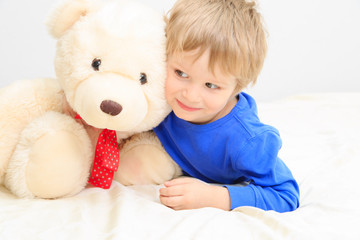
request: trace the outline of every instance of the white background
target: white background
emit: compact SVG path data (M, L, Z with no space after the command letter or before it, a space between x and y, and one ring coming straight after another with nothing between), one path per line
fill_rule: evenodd
M259 7L264 16L269 34L269 52L262 72L256 85L247 90L258 100L264 101L282 98L290 95L319 92L343 92L360 91L360 0L259 0ZM44 23L49 12L58 1L52 0L0 0L0 88L18 79L43 77L55 77L53 66L53 61L55 49L55 42L47 32ZM166 12L176 0L138 0L155 8L162 12Z

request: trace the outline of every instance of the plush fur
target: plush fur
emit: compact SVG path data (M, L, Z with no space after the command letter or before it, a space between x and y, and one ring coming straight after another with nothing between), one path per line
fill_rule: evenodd
M134 184L161 183L180 174L180 170L166 153L151 129L160 123L170 111L164 96L165 66L165 44L164 23L161 15L149 8L130 0L66 0L56 7L50 16L48 24L50 33L58 40L55 67L57 79L41 79L20 81L0 90L0 182L19 197L37 198L57 198L76 194L84 188L89 176L94 155L94 147L84 126L63 112L63 106L70 106L74 112L78 113L87 124L95 128L116 130L119 142L125 143L120 152L120 166L114 177L115 180L127 185ZM121 105L121 112L116 115L106 111L101 106L105 104L107 109L112 109L113 104L107 105L108 100Z

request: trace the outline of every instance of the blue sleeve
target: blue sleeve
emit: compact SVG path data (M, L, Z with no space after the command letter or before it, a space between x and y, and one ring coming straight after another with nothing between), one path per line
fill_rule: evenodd
M290 171L284 163L278 156L278 152L281 147L281 140L278 134L272 131L267 131L249 140L244 146L234 161L233 167L237 169L250 183L246 186L226 185L230 195L231 203L231 209L241 206L251 206L260 208L264 210L274 210L278 212L285 212L295 210L299 205L299 189L297 184Z

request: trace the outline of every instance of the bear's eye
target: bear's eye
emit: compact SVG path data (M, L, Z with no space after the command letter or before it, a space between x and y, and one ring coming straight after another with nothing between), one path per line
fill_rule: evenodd
M142 83L142 85L147 83L147 75L145 73L141 73L140 76L140 80L139 78L141 85Z
M91 65L92 67L95 71L99 71L99 68L101 64L101 60L97 58L95 58L95 60L94 58Z

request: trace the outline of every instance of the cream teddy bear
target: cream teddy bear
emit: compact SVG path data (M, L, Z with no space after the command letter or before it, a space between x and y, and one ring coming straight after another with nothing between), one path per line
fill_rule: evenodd
M161 183L180 174L180 169L165 152L151 129L160 123L170 111L164 96L165 66L165 45L164 23L161 15L149 8L129 0L68 0L61 3L50 16L48 24L51 33L57 40L57 49L55 64L57 79L45 79L27 80L16 82L0 90L0 183L4 185L17 196L31 198L56 198L74 195L85 187L89 179L98 174L103 178L108 176L99 171L112 168L103 158L99 164L102 168L97 172L94 162L95 148L85 128L74 117L63 113L64 106L70 106L85 123L85 127L108 130L112 135L102 141L116 140L112 146L113 150L111 163L117 171L111 171L115 175L108 178L111 184L112 178L126 185L134 184ZM96 151L101 151L100 140L96 144ZM123 146L118 153L117 146L120 142Z

